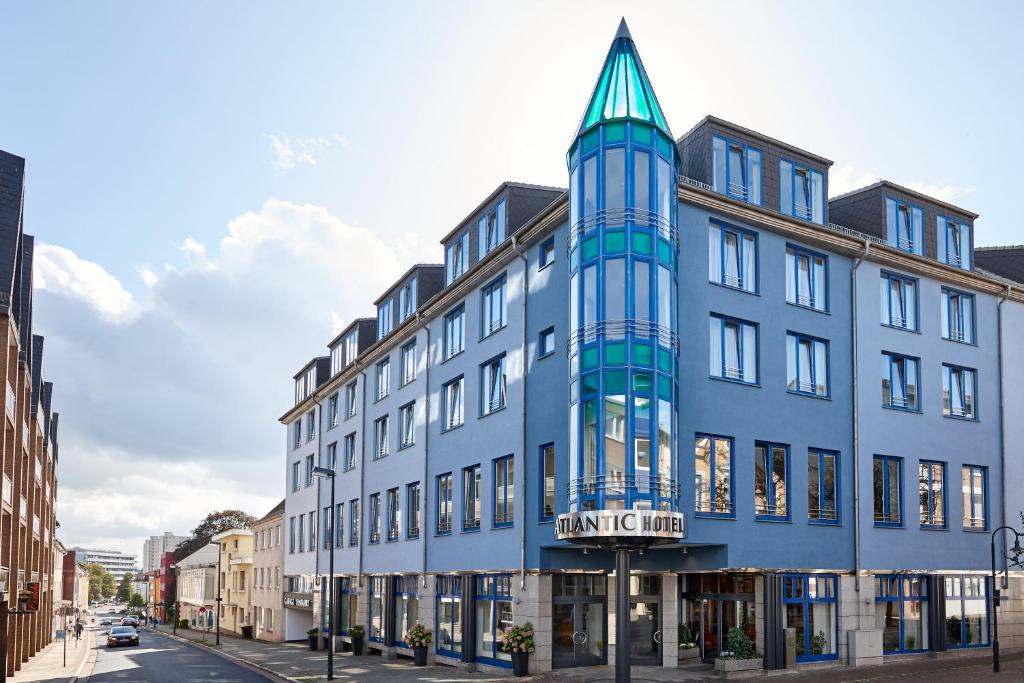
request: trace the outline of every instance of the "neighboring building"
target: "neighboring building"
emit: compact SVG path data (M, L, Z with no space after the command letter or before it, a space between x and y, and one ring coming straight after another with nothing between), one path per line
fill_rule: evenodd
M1003 524L1022 526L1024 434L1011 420L1024 410L1024 289L976 267L997 260L974 248L976 214L886 180L827 201L831 160L712 116L674 139L624 23L615 39L568 155L569 191L504 182L443 239L445 266L414 266L376 301L376 318L357 320L294 377L295 405L280 418L286 429L284 537L285 639L327 622L328 553L334 553L334 602L338 637L356 622L366 627L368 647L390 655L411 653L401 638L417 620L434 630L433 660L482 668L510 666L496 644L507 626L532 621L538 645L530 663L535 671L607 663L614 659L616 619L631 619L633 664L675 666L678 626L687 624L709 661L722 650L727 629L735 625L753 639L769 670L785 667L785 629L797 630L796 662L881 663L902 654L987 646L990 641L989 532ZM630 614L615 614L612 553L559 540L560 515L621 509L673 511L685 514L685 540L632 558ZM1024 574L1010 573L1009 600L1000 609L1004 648L1024 646ZM335 469L335 507L329 505L331 480L314 476L316 466Z
M201 548L177 563L176 588L181 618L187 619L191 628L209 630L215 627L216 596L219 548L211 544Z
M144 541L144 546L142 558L142 571L147 572L159 566L160 560L164 553L172 552L177 548L179 544L187 540L188 536L180 536L165 531L163 535L155 535Z
M125 574L130 573L134 575L139 573L135 556L118 551L75 547L74 550L76 561L83 564L98 564L113 576L119 584Z
M33 276L34 238L23 232L25 160L0 150L0 319L8 351L0 362L5 380L5 433L0 452L0 591L12 603L31 582L40 584L39 612L8 618L6 672L10 676L52 639L53 592L60 572L54 565L55 516L58 452L58 414L52 410L53 385L44 372L43 337L33 333Z
M87 610L89 606L90 576L89 571L82 565L76 563L72 569L74 591L73 596L74 608L79 611Z
M276 642L284 640L282 574L284 554L282 541L283 531L284 500L253 525L253 541L252 594L251 598L254 629L254 636L258 639Z
M58 539L53 542L53 568L52 601L53 606L52 617L52 628L54 637L57 630L65 628L69 619L74 613L72 595L64 593L63 568L66 551L64 546Z
M211 540L220 544L219 571L219 586L221 601L220 625L222 630L241 634L243 627L252 625L252 594L249 583L252 575L253 557L253 531L246 529L230 529L215 535Z

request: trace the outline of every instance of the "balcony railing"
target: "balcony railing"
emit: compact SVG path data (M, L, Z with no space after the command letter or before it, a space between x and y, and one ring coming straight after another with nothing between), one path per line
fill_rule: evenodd
M904 397L892 396L890 400L890 406L898 408L909 408L909 400Z
M606 209L594 211L581 218L575 225L571 226L567 248L568 254L581 238L596 230L598 226L603 224L607 227L615 227L624 226L628 223L633 225L652 228L657 232L658 236L674 245L678 243L678 231L671 225L669 218L648 210L631 207L626 208Z
M698 500L698 503L696 507L696 512L726 514L731 514L733 511L733 506L730 501L722 499L723 500L717 500L713 503L705 503Z
M39 536L41 531L41 525L39 516L33 513L32 526L32 531L35 536Z
M984 529L986 525L985 517L975 517L966 517L964 520L964 527L974 529Z
M27 523L28 517L28 507L27 498L24 496L20 496L20 510L19 514L21 519Z
M577 500L581 497L588 497L602 493L606 496L618 496L625 495L627 490L633 493L657 492L658 497L676 499L679 495L679 487L675 480L665 477L642 475L611 474L585 478L581 477L569 482L567 489L570 500Z
M809 518L813 520L822 521L836 521L838 518L836 509L832 508L827 508L811 507L809 510Z
M755 503L755 515L762 516L785 517L788 513L788 508L785 503L773 504L759 504Z
M6 411L7 415L13 422L16 408L16 399L14 390L9 381L7 382L6 403Z
M874 518L875 523L897 525L901 523L901 516L899 511L892 511L888 513L875 511Z
M1 502L9 507L13 507L13 485L11 480L5 473L2 477L2 498L0 498Z
M679 337L669 326L655 323L645 319L619 319L601 321L587 325L572 332L567 341L567 354L570 356L576 353L580 344L595 341L600 334L611 339L623 339L628 332L639 338L656 338L661 345L670 347L676 353L679 348Z

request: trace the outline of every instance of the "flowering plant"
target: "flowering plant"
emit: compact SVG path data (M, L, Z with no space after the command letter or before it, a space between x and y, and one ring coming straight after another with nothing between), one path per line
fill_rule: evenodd
M503 633L499 635L499 644L502 651L512 653L529 653L535 651L534 632L532 623L527 622L520 626L513 626Z
M350 638L361 638L365 635L365 631L363 627L359 625L351 625L347 630L348 634Z
M417 622L409 631L404 634L404 641L411 647L428 647L432 641L432 632Z

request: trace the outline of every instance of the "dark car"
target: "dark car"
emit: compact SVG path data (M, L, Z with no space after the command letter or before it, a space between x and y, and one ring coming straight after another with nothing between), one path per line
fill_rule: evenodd
M123 626L130 626L138 629L139 623L139 619L133 616L121 618L120 625Z
M107 644L108 647L115 647L121 645L138 645L140 641L138 632L133 626L118 626L112 628L108 635Z
M108 626L113 624L112 619L108 618L101 618L99 622L100 627L101 626Z

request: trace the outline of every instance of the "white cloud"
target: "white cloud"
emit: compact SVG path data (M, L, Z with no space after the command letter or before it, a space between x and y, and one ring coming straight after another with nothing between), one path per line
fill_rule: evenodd
M102 265L82 259L66 248L37 242L35 329L46 337L46 373L55 383L54 408L61 413L60 506L61 537L65 542L115 544L119 529L107 523L114 509L123 521L124 544L140 551L143 537L168 530L185 534L209 511L235 506L261 516L285 493L285 433L276 418L292 405L291 375L311 357L326 352L326 343L354 317L373 315L372 301L417 258L401 253L369 231L349 225L320 207L270 199L259 209L229 220L225 237L205 249L206 260L188 258L200 252L187 238L177 264L165 264L158 275L150 265L137 269L148 289L138 301Z
M963 187L950 184L942 184L928 183L920 181L916 181L905 184L907 187L930 197L946 202L951 202L964 197L974 192L976 188L968 187Z
M179 250L189 258L193 259L205 260L206 256L206 249L205 245L195 240L192 236L188 236L179 247Z
M285 134L269 133L265 135L270 141L274 156L272 166L277 170L283 172L291 169L300 164L313 166L317 164L327 151L336 146L348 149L351 145L350 140L335 132L328 137L319 136L293 139Z
M871 185L879 180L879 176L872 172L863 172L850 165L832 167L829 172L828 176L829 194L830 198Z

